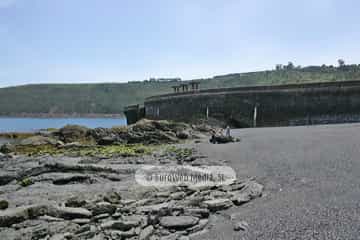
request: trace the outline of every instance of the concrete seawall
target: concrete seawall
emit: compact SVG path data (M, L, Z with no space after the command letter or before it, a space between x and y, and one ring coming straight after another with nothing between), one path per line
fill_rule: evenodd
M213 89L194 92L189 92L163 95L147 98L144 104L145 108L145 117L152 119L162 119L188 121L198 118L202 118L211 117L228 122L237 127L268 126L283 126L316 124L333 123L360 122L360 81L348 81L346 82L314 83L308 84L298 84L275 86L263 86L217 89Z

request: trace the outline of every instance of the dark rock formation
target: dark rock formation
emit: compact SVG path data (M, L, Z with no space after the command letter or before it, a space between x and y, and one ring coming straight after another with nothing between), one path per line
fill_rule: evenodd
M3 210L7 209L9 205L8 201L4 200L0 200L0 210Z
M68 125L64 127L53 133L53 135L57 136L59 139L60 140L66 143L77 142L86 140L87 134L89 129L83 126L75 125Z
M25 233L37 239L42 239L48 235L51 239L105 239L106 235L118 239L162 239L171 238L185 239L193 234L199 233L210 227L209 221L215 213L232 207L233 203L238 204L240 197L248 201L260 196L264 187L251 179L237 181L230 185L209 187L177 186L160 190L142 187L138 185L127 187L127 191L121 194L115 190L111 190L98 194L91 192L92 197L86 197L76 192L71 193L72 186L68 188L70 196L61 202L55 203L51 201L30 205L24 205L14 208L17 204L11 204L9 208L0 212L0 239L13 239L19 236L15 230L19 228L21 233ZM119 166L115 165L79 164L71 163L59 163L50 158L49 161L31 163L31 167L15 166L10 163L9 169L19 169L20 171L14 174L13 179L30 179L35 185L23 187L22 192L38 189L39 184L45 188L51 186L56 179L63 184L73 183L79 185L88 183L78 176L86 176L97 181L109 184L113 181L102 177L102 174L126 174L131 177L136 165ZM15 184L14 181L7 183L5 190L10 188ZM67 185L57 186L59 190ZM62 223L66 223L67 228L63 227ZM17 160L13 160L22 162L21 158ZM4 201L12 201L5 198ZM241 230L242 226L236 228Z
M15 151L15 146L9 143L7 143L3 145L0 147L0 152L6 154L10 153Z
M56 139L48 137L46 137L39 135L40 136L36 136L30 137L25 139L20 142L20 145L25 146L32 146L45 145L49 144L50 145L54 145L58 144L58 141Z

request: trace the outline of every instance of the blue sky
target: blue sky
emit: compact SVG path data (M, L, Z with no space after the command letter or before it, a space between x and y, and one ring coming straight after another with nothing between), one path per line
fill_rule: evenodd
M179 77L186 79L205 77L228 73L254 71L274 68L275 64L291 61L296 65L305 65L336 64L339 58L345 59L347 63L360 63L360 0L304 0L300 1L282 0L118 0L0 0L0 87L33 83L116 82L122 82L146 79L150 77Z

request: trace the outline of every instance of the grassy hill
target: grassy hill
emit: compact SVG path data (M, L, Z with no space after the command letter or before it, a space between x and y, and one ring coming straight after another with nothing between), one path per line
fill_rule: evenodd
M179 84L179 82L152 79L152 81L122 83L86 84L49 84L29 85L14 87L0 88L0 115L5 116L27 114L36 114L40 113L51 114L117 114L122 113L124 106L143 103L144 99L150 96L172 92L171 86ZM280 67L276 70L246 73L240 73L224 75L206 79L197 79L201 81L200 89L227 87L259 85L270 85L292 83L298 83L351 80L360 80L360 65L346 65L339 67L326 66L313 66L302 68L286 67Z

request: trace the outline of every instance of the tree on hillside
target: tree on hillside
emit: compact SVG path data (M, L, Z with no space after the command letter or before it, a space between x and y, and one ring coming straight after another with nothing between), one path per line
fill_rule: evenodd
M283 69L283 65L281 64L276 64L276 70L278 71Z
M338 64L340 69L341 68L345 66L345 61L342 59L338 59Z
M294 64L290 61L289 60L287 67L286 65L286 69L291 70L295 69L294 68Z

